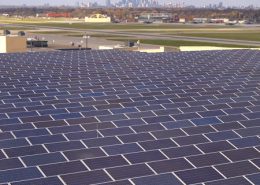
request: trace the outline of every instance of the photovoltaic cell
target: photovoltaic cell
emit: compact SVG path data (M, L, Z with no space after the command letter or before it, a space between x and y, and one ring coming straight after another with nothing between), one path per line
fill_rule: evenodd
M65 151L64 154L69 160L86 159L89 158L105 156L105 154L101 149L97 148L92 148L88 149L81 149L77 150Z
M63 185L63 184L59 179L58 177L48 177L50 178L45 178L30 180L22 181L11 183L13 185L33 185L37 184L42 185L46 184L57 185Z
M39 154L43 153L47 153L46 149L43 146L39 145L33 145L35 146L30 146L20 147L5 149L5 153L10 157L15 157L29 155Z
M10 159L4 159L0 160L0 170L4 170L16 168L22 168L23 166L23 165L19 159L17 158L12 158Z
M209 166L223 163L228 163L229 161L224 156L219 153L209 153L211 154L206 154L194 156L188 157L187 158L191 163L197 167Z
M3 183L17 181L28 179L38 178L42 177L42 175L39 170L35 167L30 167L32 168L25 168L15 169L11 170L1 171L0 176L0 183Z
M144 185L142 184L150 185L159 184L170 185L174 184L177 185L181 185L182 183L175 177L171 174L161 174L163 175L150 176L138 178L132 179L135 184L138 185Z
M210 167L204 167L206 168L201 168L188 170L184 171L176 172L176 175L184 181L185 183L189 184L193 184L202 182L215 180L222 179L224 178L217 172L217 171Z
M243 177L239 177L237 178L232 178L223 180L219 180L211 182L206 183L206 185L220 185L218 184L232 185L237 184L250 185L251 183L244 178Z
M143 151L142 148L140 148L137 144L133 143L129 144L125 144L110 146L106 146L102 148L107 152L105 153L108 153L110 155L114 155L128 153Z
M120 166L127 165L128 163L122 156L118 155L116 156L103 157L92 159L90 159L84 160L84 163L87 164L88 167L93 170L94 169L108 168L109 167Z
M243 162L238 162L226 164L216 166L216 170L217 169L222 172L221 173L227 177L227 178L232 177L240 176L249 174L258 173L259 171L259 169L248 161L241 161Z
M69 150L82 149L86 147L79 141L70 141L68 142L61 142L55 143L45 144L45 146L48 150L48 151L52 152L63 151Z
M151 161L162 160L167 158L159 151L149 151L147 152L142 152L130 154L126 154L125 156L129 162L130 161L132 164L137 163L142 163Z
M84 164L79 161L74 161L72 162L67 162L52 164L40 166L40 168L43 172L43 173L48 176L61 175L59 174L73 173L83 171L88 171Z
M234 150L223 152L223 154L233 161L240 161L248 159L260 158L260 151L259 153L256 149L252 148L243 148L245 149L240 149Z
M66 161L66 160L62 154L58 153L48 153L46 154L39 154L30 156L26 156L22 157L23 162L28 166L33 166L37 165L46 164L62 162Z
M91 184L104 182L108 181L112 181L110 177L103 171L101 170L96 170L98 171L93 171L85 172L75 173L71 174L63 175L61 177L65 183L69 185L80 184Z
M259 184L260 182L260 173L256 173L258 174L254 174L246 176L249 180L255 184Z
M145 165L143 164L139 164L137 165L125 166L121 167L117 167L109 169L107 169L108 173L111 174L112 177L117 180L129 178L144 176L155 174Z
M167 172L178 171L188 169L190 169L194 167L186 160L182 158L178 159L176 159L162 160L148 163L148 164L152 169L158 173L158 174Z

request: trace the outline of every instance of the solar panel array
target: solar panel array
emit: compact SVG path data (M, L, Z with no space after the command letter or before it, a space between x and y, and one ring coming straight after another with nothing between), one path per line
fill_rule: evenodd
M126 185L130 184L143 185L163 185L196 184L216 185L225 184L260 184L260 51L239 50L241 51L212 51L152 54L117 51L76 51L9 54L0 54L0 184L23 185L58 185L62 184L75 185L97 184Z

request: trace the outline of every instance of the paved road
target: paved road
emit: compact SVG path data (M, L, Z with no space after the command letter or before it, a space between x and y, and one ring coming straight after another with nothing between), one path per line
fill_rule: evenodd
M65 31L82 32L86 32L89 34L102 34L119 35L131 37L134 37L142 39L152 39L173 40L179 40L190 41L205 42L212 43L229 44L238 45L253 46L260 47L260 42L256 41L236 40L227 39L209 38L194 37L184 36L163 35L161 35L158 33L138 33L130 32L119 30L90 30L74 28L66 28L47 26L37 26L38 27L36 28L49 29L53 29L61 31ZM26 25L26 27L31 28L29 27L33 28L37 27L34 25ZM13 26L20 26L22 25L10 24Z

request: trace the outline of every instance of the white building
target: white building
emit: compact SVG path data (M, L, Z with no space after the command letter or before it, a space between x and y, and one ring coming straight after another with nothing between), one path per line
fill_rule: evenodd
M186 18L180 18L179 21L179 23L186 23L187 22Z
M149 21L151 22L158 23L171 22L173 19L173 15L170 13L142 13L138 18L138 22L142 22L141 23Z
M225 23L229 22L229 19L225 18L218 18L214 19L210 19L210 22L213 23Z
M207 18L193 18L193 21L191 22L196 23L206 23L210 20Z
M108 15L97 14L93 14L95 15L91 15L90 17L85 17L85 22L90 23L110 23L111 21L111 17L106 16Z

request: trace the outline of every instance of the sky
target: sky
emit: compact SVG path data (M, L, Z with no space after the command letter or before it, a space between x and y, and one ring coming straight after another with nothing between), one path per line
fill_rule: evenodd
M260 0L160 0L158 1L162 3L165 2L172 2L176 3L183 2L187 5L191 5L200 6L211 4L216 4L222 1L225 6L245 6L249 5L260 6ZM77 1L78 2L93 2L95 1L101 4L103 4L105 0L0 0L0 5L20 5L24 4L31 5L42 5L46 3L48 3L51 5L75 5ZM111 2L116 2L119 0L111 0Z

